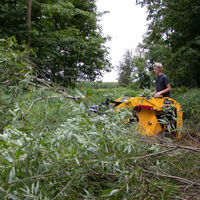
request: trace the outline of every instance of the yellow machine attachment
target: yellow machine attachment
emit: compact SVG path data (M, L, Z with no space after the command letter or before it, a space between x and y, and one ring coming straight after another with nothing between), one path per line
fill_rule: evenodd
M139 130L140 130L142 134L152 135L156 135L158 133L165 131L171 132L175 132L178 140L182 136L178 133L182 126L182 113L181 108L177 101L173 99L166 97L149 98L141 97L129 97L125 99L121 98L114 101L113 102L113 103L118 102L119 104L115 106L117 110L125 109L128 108L132 108L133 118L129 119L127 123L131 123L135 121L137 121L139 125Z
M143 134L151 135L155 135L162 132L167 132L171 133L172 132L176 133L176 136L178 139L182 137L179 133L182 126L182 113L181 108L177 101L173 99L166 97L153 97L149 98L143 97L128 97L124 98L121 98L114 100L109 99L103 103L99 105L92 106L88 109L93 112L102 113L101 110L102 106L106 106L107 108L114 107L119 111L123 109L131 109L133 117L129 119L126 124L130 124L136 122L138 123L140 132Z

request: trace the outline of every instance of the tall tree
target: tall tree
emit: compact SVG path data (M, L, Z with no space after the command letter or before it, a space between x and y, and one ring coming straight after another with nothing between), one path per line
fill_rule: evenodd
M22 43L22 41L25 41L27 35L26 24L26 14L27 6L26 2L25 2L21 0L15 0L11 1L5 0L0 0L0 37L3 38L15 36L18 42L18 43Z
M144 48L146 48L147 56L152 64L155 61L159 61L163 63L170 73L171 80L178 86L180 85L191 86L196 86L200 87L200 78L199 80L200 72L200 30L199 26L200 18L199 14L200 10L200 0L136 0L136 3L142 6L146 6L148 10L148 18L149 22L148 29L144 41ZM162 47L157 51L155 53L155 47Z
M119 85L123 86L127 86L130 82L131 84L131 76L133 63L132 60L133 56L132 51L128 50L126 50L125 54L123 56L122 61L120 61L117 67L118 73L118 81Z
M150 78L148 65L145 58L141 55L137 56L134 55L132 59L132 67L131 80L137 84L139 88L150 87Z
M4 22L0 24L1 32L2 37L15 36L20 45L28 38L31 37L31 43L27 41L27 48L32 47L34 50L35 54L30 54L29 59L36 63L46 76L61 83L66 86L69 85L73 85L79 80L95 80L97 77L102 75L103 71L109 71L110 67L110 63L108 57L108 50L105 44L108 38L102 36L101 29L98 24L98 15L96 7L95 0L48 0L50 1L41 0L32 2L31 29L26 30L27 24L30 25L30 23L26 23L26 18L27 6L25 2L21 0L8 1L4 0L0 0L0 12L1 10L0 21Z
M117 65L118 75L118 81L119 85L124 86L126 86L130 84L131 83L136 83L138 87L142 88L146 87L150 87L150 81L149 68L148 64L145 59L141 54L137 55L133 55L132 51L128 50L126 50L121 61L120 61L118 67Z
M32 0L27 0L27 13L26 17L27 27L27 32L30 32L31 30L31 14ZM30 46L31 44L31 39L29 33L28 33L26 41L26 45L27 57L29 57Z

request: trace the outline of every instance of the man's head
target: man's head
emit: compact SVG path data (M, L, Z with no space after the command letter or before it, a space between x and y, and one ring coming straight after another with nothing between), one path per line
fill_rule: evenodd
M154 72L156 75L160 75L162 73L162 69L163 67L161 63L156 63L152 66L154 67Z

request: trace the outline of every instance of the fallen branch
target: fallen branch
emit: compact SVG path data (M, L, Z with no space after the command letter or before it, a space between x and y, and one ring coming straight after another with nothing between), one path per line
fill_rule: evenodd
M85 167L83 169L81 168L72 178L62 190L51 200L55 200L62 192L68 188L70 184L80 172L80 171L84 169Z
M52 88L51 84L52 86L52 83L39 78L35 78L35 80L42 83L47 86L47 87Z
M44 89L50 89L48 88L44 88L44 86L39 85L28 81L26 80L27 83L36 87L40 87Z
M184 146L176 145L176 147L184 149L193 151L198 152L200 153L200 149L188 146Z
M35 99L34 102L33 100L31 104L26 112L26 113L23 114L20 119L24 118L25 116L30 110L34 103L42 99L43 99L43 97L39 97L41 98Z
M187 174L186 179L192 172L193 171L196 169L196 166L197 168L200 163L200 160L199 162L195 164L191 171Z
M136 158L140 159L141 158L145 158L157 155L163 154L174 150L178 148L179 147L174 147L174 148L160 152L146 155L137 157Z
M63 97L72 99L76 101L78 101L78 99L82 99L84 97L78 97L72 96L68 94L67 94L63 91L60 89L55 87L52 82L49 82L45 80L39 78L35 78L35 80L45 85L46 87L33 83L29 81L26 81L27 83L35 86L36 87L40 86L39 87L49 90L50 89L51 89L56 92L58 92L58 93L63 95Z
M10 185L21 182L27 181L33 179L47 177L56 175L63 172L64 171L77 165L79 165L77 163L69 167L63 169L57 172L49 174L39 175L26 178L17 180L18 181L14 181L10 183L5 184L7 185Z
M165 177L176 180L182 183L187 184L190 186L194 186L192 187L197 186L195 187L200 188L200 183L193 182L187 179L179 177L173 176L169 174L164 173L166 172L158 173L160 172L154 173L151 171L150 171L143 169L143 172L150 174L153 174L157 176Z
M27 111L22 115L20 119L24 118L27 113L28 113L34 104L34 103L43 99L48 99L59 98L59 96L54 96L50 97L41 97L37 99L36 99L33 101L32 102Z
M199 141L192 137L190 133L188 131L187 134L194 142L200 143L200 141Z
M171 147L172 148L176 148L183 149L196 152L200 153L200 149L195 147L189 146L183 146L173 143L170 142L169 144L169 142L163 145L162 143L162 146Z

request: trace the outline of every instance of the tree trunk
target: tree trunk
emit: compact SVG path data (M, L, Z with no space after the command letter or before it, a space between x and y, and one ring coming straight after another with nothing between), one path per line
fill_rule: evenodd
M26 39L26 57L29 58L29 54L31 42L30 34L29 32L31 29L31 14L32 0L27 0L27 14L26 18L27 28L26 28L28 32L28 35Z

